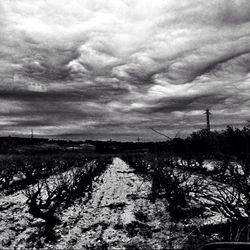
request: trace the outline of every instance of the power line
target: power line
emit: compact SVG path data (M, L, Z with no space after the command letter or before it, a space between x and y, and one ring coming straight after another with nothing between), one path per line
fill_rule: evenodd
M169 139L169 140L173 139L168 136L160 132L159 132L156 130L152 128L149 128L156 133L165 137Z

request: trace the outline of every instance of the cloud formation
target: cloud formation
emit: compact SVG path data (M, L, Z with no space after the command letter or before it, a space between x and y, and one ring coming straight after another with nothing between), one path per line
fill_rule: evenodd
M216 129L222 128L227 124L242 127L249 118L250 98L250 6L249 0L185 0L181 1L149 0L78 0L72 1L60 0L3 0L0 4L0 95L1 102L0 117L1 134L8 135L18 131L22 134L29 133L31 126L38 135L79 138L133 140L138 135L146 140L155 139L164 139L148 131L151 126L171 136L180 131L184 135L193 130L204 127L203 109L210 108L213 113L212 124Z

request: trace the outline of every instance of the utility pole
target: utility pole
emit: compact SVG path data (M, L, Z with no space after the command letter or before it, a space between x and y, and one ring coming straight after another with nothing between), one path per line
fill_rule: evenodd
M209 109L206 109L205 113L204 113L206 116L207 127L207 131L210 131L210 119L211 111L210 113Z
M33 129L31 129L31 139L33 139L34 138Z
M140 137L138 136L137 141L139 144L140 140Z

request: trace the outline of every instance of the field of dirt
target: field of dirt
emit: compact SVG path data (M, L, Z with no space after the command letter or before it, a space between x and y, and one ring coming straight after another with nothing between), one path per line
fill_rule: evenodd
M29 214L25 196L22 191L17 192L11 195L0 197L0 215L1 219L0 230L0 239L1 247L10 248L25 248L29 247L36 248L44 247L49 248L67 249L71 248L76 249L85 249L101 247L108 249L133 249L134 246L140 246L149 249L161 249L168 248L172 244L177 247L182 245L184 239L182 231L184 226L180 225L172 230L173 225L170 221L169 215L166 209L166 201L163 199L150 200L151 183L134 173L133 169L120 159L116 157L112 163L101 176L94 181L91 197L87 197L76 200L74 204L62 212L60 216L61 223L56 226L55 230L58 237L56 244L49 243L45 243L45 239L39 235L39 231L44 224L43 220L34 218Z

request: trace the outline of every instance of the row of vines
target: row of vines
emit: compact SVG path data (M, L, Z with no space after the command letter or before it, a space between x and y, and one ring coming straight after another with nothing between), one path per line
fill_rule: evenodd
M0 191L5 195L9 195L19 190L27 197L26 201L30 213L33 217L42 219L45 223L42 232L47 241L56 241L56 235L54 231L54 227L61 222L60 215L64 209L71 205L75 199L91 194L92 188L92 183L96 177L100 175L112 161L112 157L92 154L93 155L85 155L70 153L66 154L23 156L22 155L5 157L0 160L1 171L0 184Z
M188 235L187 241L201 241L197 243L199 247L199 243L210 242L216 234L216 240L237 241L250 241L250 235L249 225L250 211L249 200L250 189L249 174L244 171L245 167L227 159L224 161L212 161L214 168L209 170L205 169L205 162L194 158L188 161L184 160L179 157L175 157L165 152L151 152L153 153L131 154L123 155L123 160L131 166L139 174L152 182L151 199L162 199L166 200L166 211L169 212L172 223L176 225L181 222L185 227L185 235ZM210 221L209 223L202 223L210 216L217 214L222 218L221 222Z

